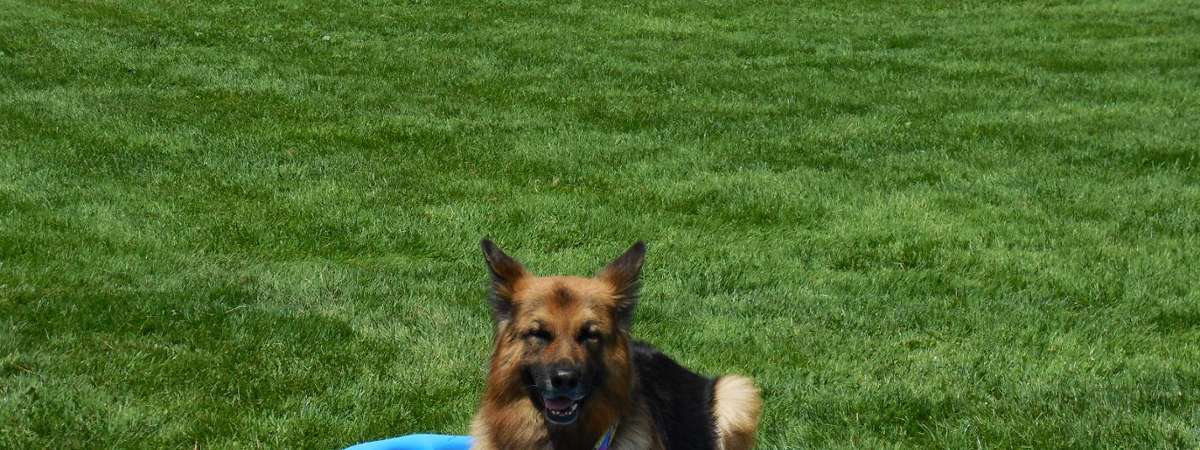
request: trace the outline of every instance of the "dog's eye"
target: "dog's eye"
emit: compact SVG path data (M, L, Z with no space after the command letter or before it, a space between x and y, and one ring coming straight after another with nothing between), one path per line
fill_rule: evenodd
M542 342L547 342L551 341L553 337L548 331L539 329L540 330L532 330L528 331L525 335L527 339L534 340Z
M601 337L599 333L590 329L585 329L580 332L579 337L580 341L593 343L599 341Z

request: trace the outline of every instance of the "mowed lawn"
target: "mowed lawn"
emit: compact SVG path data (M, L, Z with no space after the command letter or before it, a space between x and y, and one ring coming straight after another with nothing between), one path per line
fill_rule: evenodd
M742 373L756 378L766 401L759 448L1200 448L1200 4L1191 1L979 2L671 2L641 3L239 2L0 0L0 448L325 448L415 432L465 433L482 389L491 336L479 239L488 235L538 273L591 274L639 238L650 245L635 333L703 374Z

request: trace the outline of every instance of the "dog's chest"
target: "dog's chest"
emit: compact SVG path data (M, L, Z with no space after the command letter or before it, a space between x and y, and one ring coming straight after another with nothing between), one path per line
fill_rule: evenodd
M637 408L637 413L623 419L614 437L610 450L661 450L665 449L654 430L650 417L646 413L644 404Z

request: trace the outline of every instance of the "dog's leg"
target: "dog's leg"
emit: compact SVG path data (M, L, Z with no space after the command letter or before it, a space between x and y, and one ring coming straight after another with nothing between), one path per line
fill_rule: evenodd
M720 442L720 449L725 450L747 450L753 448L757 428L761 413L762 403L759 392L750 379L737 375L728 375L718 379L714 388L715 404L714 411Z

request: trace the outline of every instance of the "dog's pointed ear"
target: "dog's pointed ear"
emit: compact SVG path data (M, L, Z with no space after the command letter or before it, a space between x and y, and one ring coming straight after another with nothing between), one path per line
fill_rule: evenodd
M596 276L612 286L616 303L615 313L618 325L622 329L627 331L631 328L633 313L638 301L640 292L640 274L645 258L646 246L644 242L638 241L623 254L609 264Z
M529 275L525 268L515 259L506 254L490 240L485 238L481 242L481 246L491 279L489 294L489 302L492 308L494 321L498 323L511 320L513 311L513 301L512 297L516 283L521 279Z

